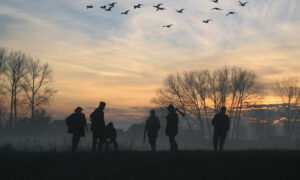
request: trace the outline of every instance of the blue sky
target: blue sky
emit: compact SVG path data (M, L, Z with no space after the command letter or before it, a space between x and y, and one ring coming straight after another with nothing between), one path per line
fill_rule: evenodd
M50 109L55 118L62 118L77 105L88 107L97 106L100 99L108 102L108 107L119 109L129 109L134 106L153 106L150 101L165 76L170 73L207 68L213 69L228 65L237 65L246 67L255 71L263 81L268 83L279 77L288 76L299 76L300 60L300 13L297 9L300 5L300 0L248 0L248 4L244 7L239 6L238 1L232 0L222 0L217 4L207 0L153 0L113 0L118 3L111 13L103 10L99 7L114 1L108 0L0 0L0 46L20 50L50 64L53 68L55 81L53 85L59 91ZM162 2L167 10L156 12L152 6ZM134 10L132 6L140 3L144 4L143 8ZM119 14L128 8L130 11L128 16ZM229 11L236 11L237 15L224 16ZM174 24L173 28L167 29L161 27L167 24ZM211 11L212 7L219 7L224 11ZM184 14L179 14L174 10L184 8ZM94 9L86 9L85 5L94 5ZM206 19L214 20L207 24L201 22Z

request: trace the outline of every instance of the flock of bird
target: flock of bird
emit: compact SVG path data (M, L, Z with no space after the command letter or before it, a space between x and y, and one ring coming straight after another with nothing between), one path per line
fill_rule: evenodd
M116 5L117 4L116 2L112 2L107 5L100 6L100 8L105 10L106 11L112 11L112 10ZM158 4L153 6L156 10L157 11L161 11L166 10L166 8L161 6L165 5L161 3ZM133 9L137 9L142 7L144 5L142 4L138 4L133 6ZM238 1L238 2L241 7L247 6L245 5L249 2L244 2ZM237 14L237 13L233 11L229 11L225 16L227 16ZM129 9L120 13L123 15L128 15L128 14L130 10ZM164 25L161 27L166 28L170 28L174 25L172 24L167 24L169 25ZM210 10L222 11L222 9L218 7L215 7ZM184 13L182 12L186 9L184 8L180 9L175 11L178 13ZM210 21L214 21L211 19L201 21L204 23L209 23ZM94 8L94 6L92 5L87 5L86 8L89 9ZM210 0L214 3L219 3L219 0Z

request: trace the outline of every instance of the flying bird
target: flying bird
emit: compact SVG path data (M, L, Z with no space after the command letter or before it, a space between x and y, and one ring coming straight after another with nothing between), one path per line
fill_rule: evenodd
M208 23L213 20L209 19L206 19L208 20L204 20L201 22L206 23Z
M156 11L163 10L167 9L166 8L162 8L160 7L156 9Z
M161 5L164 5L160 3L161 4L158 4L152 7L158 8L156 9L160 8Z
M114 2L108 5L111 7L113 7L118 3Z
M248 2L244 2L244 3L240 1L238 1L240 5L240 6L244 7Z
M236 14L238 13L235 12L231 11L227 13L226 16L233 14L231 15Z
M125 10L127 11L121 13L121 14L126 15L128 15L129 10Z
M136 4L138 5L134 5L134 9L138 8L142 8L140 7L144 5L142 4Z
M183 9L177 10L175 10L179 13L183 13L184 7Z
M105 9L105 11L111 11L113 7L113 6L108 7L110 8Z
M210 9L213 10L223 10L217 7Z
M102 6L100 6L100 8L105 9L106 9L106 5Z
M218 3L218 0L212 0L212 2L217 3Z
M87 9L92 8L93 8L93 5L87 5L86 7Z
M167 25L161 26L164 27L169 28L174 25L172 24Z

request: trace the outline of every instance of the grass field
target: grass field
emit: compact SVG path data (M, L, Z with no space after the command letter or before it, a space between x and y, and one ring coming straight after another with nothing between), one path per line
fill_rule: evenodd
M90 179L119 179L142 180L147 179L151 180L162 179L181 179L185 180L194 179L236 179L243 180L247 179L251 180L262 179L300 179L300 151L253 151L231 151L220 153L216 153L208 151L184 151L176 153L164 152L150 153L152 152L114 152L100 153L80 152L75 154L64 152L0 152L0 168L2 179L52 179L81 179L85 180Z

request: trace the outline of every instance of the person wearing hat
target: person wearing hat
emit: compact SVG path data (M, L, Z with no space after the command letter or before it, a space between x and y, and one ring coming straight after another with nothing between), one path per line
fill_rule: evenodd
M66 123L68 127L68 133L73 134L72 141L72 152L76 152L80 139L80 137L84 137L85 136L85 132L84 128L85 126L87 131L88 130L87 127L86 119L84 113L82 113L83 109L80 107L78 107L74 110L76 111L66 118Z
M92 148L95 153L96 149L97 147L99 152L103 151L103 148L106 141L105 134L105 129L106 127L104 117L104 111L106 104L106 103L101 101L98 108L97 107L91 115L90 114L91 124L91 129L93 133L93 143Z
M176 110L172 104L170 104L167 109L168 109L169 112L166 119L167 119L167 123L165 131L166 134L169 138L170 147L170 151L178 151L178 147L177 143L175 139L175 137L178 133L178 116L176 112Z

